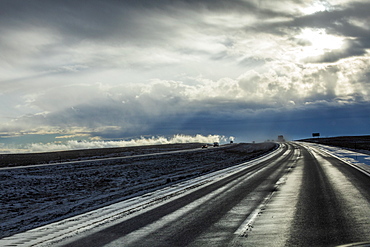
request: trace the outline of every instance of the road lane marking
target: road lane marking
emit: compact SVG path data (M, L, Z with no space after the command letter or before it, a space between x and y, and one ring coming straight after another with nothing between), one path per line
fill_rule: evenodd
M252 230L253 226L254 223L257 218L266 207L269 202L279 187L286 183L288 173L286 173L276 182L275 186L275 190L270 193L261 203L246 219L234 233L236 235L238 235L242 237L247 237L249 232ZM292 167L294 167L299 159L300 157L300 150L298 149L294 149L294 153L293 155L294 159L293 163L288 169L289 173L291 171Z
M64 240L74 238L79 234L99 228L105 227L114 223L115 224L122 220L123 217L132 217L136 213L141 213L149 208L161 205L169 201L201 188L215 182L241 171L241 170L255 166L262 162L283 151L283 147L281 145L279 148L268 154L259 158L215 172L158 190L147 194L117 203L95 210L63 220L8 237L0 239L0 246L13 246L15 243L18 246L27 246L38 245L49 246Z

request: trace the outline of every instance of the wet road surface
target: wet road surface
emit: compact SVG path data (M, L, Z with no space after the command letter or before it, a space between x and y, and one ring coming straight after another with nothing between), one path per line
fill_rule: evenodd
M295 143L287 143L280 154L255 166L249 167L240 172L151 209L104 229L82 237L63 246L213 246L334 246L356 242L370 241L370 177L321 151Z

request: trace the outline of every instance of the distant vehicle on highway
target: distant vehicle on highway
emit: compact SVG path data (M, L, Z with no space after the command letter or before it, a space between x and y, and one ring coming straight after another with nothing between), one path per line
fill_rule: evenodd
M204 145L203 144L202 149L204 148L208 148L208 145Z
M219 143L218 142L214 142L213 146L216 147L220 146L219 145Z

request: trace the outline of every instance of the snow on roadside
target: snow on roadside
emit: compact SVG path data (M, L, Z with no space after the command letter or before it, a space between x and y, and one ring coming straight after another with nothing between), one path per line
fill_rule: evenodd
M309 146L317 148L326 152L336 157L349 164L354 166L366 172L370 175L370 155L363 153L353 151L337 147L319 144L313 143L304 142L303 144Z
M161 189L146 193L146 194L116 203L69 218L47 225L43 226L18 234L0 239L0 245L5 246L15 246L12 244L17 243L17 246L29 246L33 245L42 246L53 246L66 238L73 238L75 235L92 229L95 230L104 225L104 227L121 220L124 217L130 217L140 210L144 210L149 206L161 204L165 201L171 200L178 196L193 190L217 181L223 177L228 176L248 167L258 164L272 155L283 150L281 147L280 147L269 154L238 165L231 166L200 176L175 184L169 185ZM240 146L236 148L233 152L242 152Z
M275 145L267 144L236 144L218 148L209 148L205 150L200 149L196 151L153 156L135 157L91 162L87 161L49 166L35 167L27 167L0 171L0 194L1 198L0 205L0 238L8 236L83 213L99 208L180 182L232 166L246 161L271 149Z

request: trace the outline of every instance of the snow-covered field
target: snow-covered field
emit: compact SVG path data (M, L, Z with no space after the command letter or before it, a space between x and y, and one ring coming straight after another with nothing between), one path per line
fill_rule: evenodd
M0 238L8 236L77 215L162 188L241 163L261 155L274 148L276 144L268 143L260 144L240 144L226 145L219 148L198 149L187 152L177 152L160 155L133 156L103 160L85 161L74 163L5 169L0 170Z

